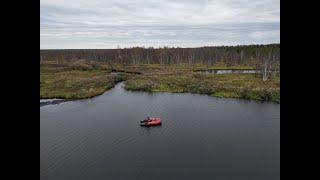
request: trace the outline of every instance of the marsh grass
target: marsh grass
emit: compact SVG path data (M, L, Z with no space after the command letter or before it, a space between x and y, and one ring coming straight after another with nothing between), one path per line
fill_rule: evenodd
M190 69L182 68L175 68L173 69L167 68L164 70L151 73L145 73L134 78L130 79L125 82L125 88L128 90L137 91L160 92L188 93L205 94L217 97L249 99L260 101L267 101L280 102L280 77L273 77L264 83L259 75L247 74L223 74L219 75L209 74L203 74L194 72Z
M93 68L87 64L83 64L74 66L74 64L70 65L71 64L57 66L51 64L47 66L45 65L41 66L40 73L40 99L60 98L63 99L80 99L93 97L99 95L103 93L107 90L113 87L117 82L125 80L130 77L125 73L111 74L107 68Z
M278 76L272 77L267 81L262 81L261 75L247 74L207 74L199 73L194 70L199 69L253 69L252 67L244 65L240 66L226 66L222 64L218 64L214 66L208 67L204 65L198 64L191 66L187 64L173 65L148 64L134 65L112 64L112 66L102 62L86 61L71 61L69 62L42 62L40 70L40 98L51 98L76 99L89 98L103 93L114 86L117 82L125 80L125 89L133 91L161 92L188 93L205 94L216 97L233 98L250 99L260 101L267 101L280 102L280 79Z

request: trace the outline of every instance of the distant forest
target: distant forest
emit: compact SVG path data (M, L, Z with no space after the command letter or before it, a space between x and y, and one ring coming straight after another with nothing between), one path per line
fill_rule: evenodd
M250 45L228 46L205 47L193 48L167 48L169 47L157 48L150 47L148 48L140 47L109 49L76 49L54 50L40 50L40 61L54 60L55 61L83 60L100 61L111 63L134 64L191 64L204 64L210 66L219 63L223 63L229 66L247 64L251 65L254 64L259 64L264 66L272 66L274 68L280 64L280 44L270 44L268 45Z

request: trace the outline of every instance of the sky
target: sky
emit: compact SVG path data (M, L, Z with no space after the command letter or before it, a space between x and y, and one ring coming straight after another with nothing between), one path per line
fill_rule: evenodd
M195 47L229 45L259 44L280 43L280 0L40 0L40 49L103 49L131 47L135 46L146 47Z

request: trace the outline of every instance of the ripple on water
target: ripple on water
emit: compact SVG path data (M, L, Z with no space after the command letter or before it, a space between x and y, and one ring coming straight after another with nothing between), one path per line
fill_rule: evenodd
M72 101L54 105L40 106L41 115L40 128L40 158L41 164L40 173L41 179L126 179L126 175L138 179L182 179L193 179L197 177L207 177L211 179L268 179L279 179L280 169L279 164L280 138L280 105L271 103L258 103L251 101L217 98L201 95L190 94L127 92L122 87L124 83L120 83L114 88L101 95L89 100ZM140 127L139 121L148 116L160 117L164 120L162 126L154 127Z

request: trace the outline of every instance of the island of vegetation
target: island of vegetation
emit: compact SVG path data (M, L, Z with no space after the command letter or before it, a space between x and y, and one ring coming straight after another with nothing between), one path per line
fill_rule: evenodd
M217 97L249 99L260 101L265 101L280 102L280 44L270 44L268 45L226 46L216 47L186 48L143 48L139 47L118 49L88 49L66 50L40 50L40 99L49 99L53 98L62 99L80 99L93 97L101 94L113 87L117 83L121 81L125 81L125 89L133 91L188 93L204 94ZM257 73L211 73L212 70L255 70Z

